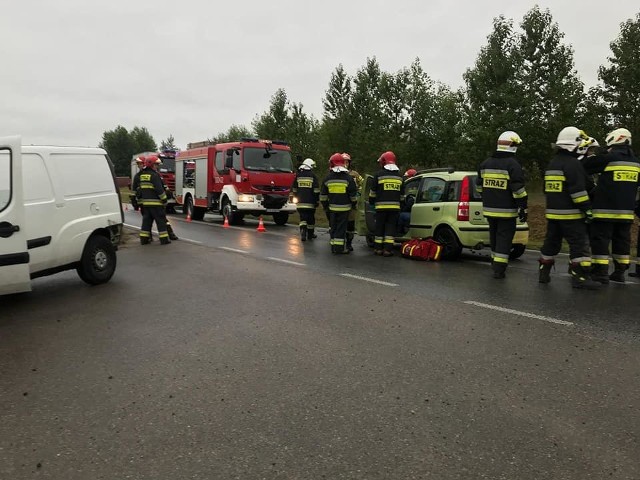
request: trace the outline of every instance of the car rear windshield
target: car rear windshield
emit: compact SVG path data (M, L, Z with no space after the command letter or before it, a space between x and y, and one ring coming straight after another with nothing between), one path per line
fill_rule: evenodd
M467 176L469 183L469 189L470 197L471 201L482 201L481 196L477 189L476 182L477 176L476 174ZM457 201L460 197L460 192L462 181L452 181L450 188L454 190L455 193L453 195L449 194L447 198L454 199Z

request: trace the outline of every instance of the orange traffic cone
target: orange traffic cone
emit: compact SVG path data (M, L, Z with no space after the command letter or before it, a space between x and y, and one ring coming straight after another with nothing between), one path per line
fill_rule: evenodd
M264 225L262 216L260 216L259 219L259 224L257 228L257 231L260 232L265 232L266 230Z
M229 223L228 218L226 215L224 218L223 228L229 228Z
M187 213L186 222L190 222L192 221L190 213Z

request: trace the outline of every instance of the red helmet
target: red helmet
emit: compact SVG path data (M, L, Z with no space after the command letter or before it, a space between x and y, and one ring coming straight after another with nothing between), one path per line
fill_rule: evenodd
M344 157L343 154L337 153L335 153L330 157L329 162L329 166L330 168L339 167L345 167L346 162Z
M140 163L138 164L144 163L145 159L145 157L144 155L140 155L135 159L136 163Z
M342 153L342 157L346 160L344 161L351 161L351 156L347 153Z
M409 169L405 172L404 176L408 178L413 177L418 172L414 169L413 168Z
M395 154L391 151L386 151L388 152L385 152L379 157L378 162L381 167L384 167L385 165L392 164L396 164L396 158Z
M150 156L145 157L144 161L144 165L146 168L150 168L156 165L158 158L158 157L154 155L150 155Z

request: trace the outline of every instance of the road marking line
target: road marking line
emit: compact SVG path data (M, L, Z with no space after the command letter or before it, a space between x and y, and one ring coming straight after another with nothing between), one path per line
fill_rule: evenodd
M267 259L275 261L298 266L306 267L306 264L293 261L279 258L273 257L267 257Z
M474 301L464 301L463 303L470 305L473 305L502 312L541 320L557 324L568 326L574 325L573 322L570 322L553 318L520 311L492 305Z
M181 237L180 236L178 241L185 241L185 242L194 244L199 245L203 245L203 242L193 240Z
M229 251L237 253L246 254L250 253L249 252L244 250L232 248L230 247L218 247L218 248Z
M346 273L341 273L340 276L356 279L387 286L396 287L400 285L398 284L392 283L374 279L357 275L350 274Z
M197 241L190 239L182 237L180 237L178 241L182 241L199 245L203 245L203 242ZM123 225L129 228L131 228L137 230L141 230L141 227L136 226L124 223ZM158 234L157 230L152 230L152 234L154 234L158 235Z

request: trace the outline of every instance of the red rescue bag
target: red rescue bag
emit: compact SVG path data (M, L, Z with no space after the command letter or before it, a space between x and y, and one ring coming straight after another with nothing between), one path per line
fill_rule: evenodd
M428 238L422 239L417 238L409 240L403 243L401 247L401 253L403 257L428 261L436 261L440 260L442 251L442 245L429 236Z

